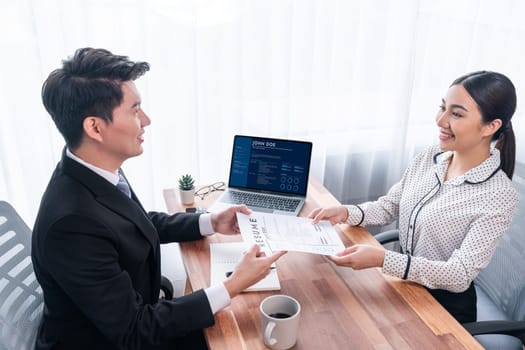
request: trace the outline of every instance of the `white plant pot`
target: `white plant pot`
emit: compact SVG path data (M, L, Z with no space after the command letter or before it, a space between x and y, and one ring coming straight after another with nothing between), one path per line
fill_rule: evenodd
M195 188L194 188L190 190L180 190L179 188L180 198L181 204L185 205L189 205L194 203Z

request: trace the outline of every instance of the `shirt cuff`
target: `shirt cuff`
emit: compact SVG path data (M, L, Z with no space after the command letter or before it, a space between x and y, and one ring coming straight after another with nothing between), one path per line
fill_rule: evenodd
M408 255L399 253L388 250L385 251L385 256L382 270L385 274L396 277L401 278L405 277L405 273L407 273L407 278L410 274L410 270L407 271L409 260Z
M201 214L199 217L199 226L200 232L202 236L208 236L214 234L214 232L211 220L211 214L207 213L205 214Z
M210 287L204 290L209 302L212 313L214 314L230 304L231 299L227 290L223 283L221 283Z
M350 225L354 226L358 226L362 224L364 220L364 214L363 210L359 207L355 205L347 205L346 208L348 212L348 216L346 222Z

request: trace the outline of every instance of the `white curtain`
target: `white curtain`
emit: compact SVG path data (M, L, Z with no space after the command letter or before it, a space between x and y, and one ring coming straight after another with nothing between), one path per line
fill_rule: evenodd
M124 169L147 209L165 210L161 189L174 187L180 174L192 173L201 185L227 178L233 134L241 134L310 140L315 144L311 175L319 179L343 202L357 202L382 195L400 177L409 160L423 147L435 142L437 133L433 118L451 80L467 72L484 69L502 72L513 80L518 90L518 110L514 120L518 141L518 157L523 161L523 111L520 101L525 101L524 28L525 2L518 0L418 0L192 0L0 0L0 198L11 202L31 226L34 221L42 193L61 154L63 142L41 103L40 88L47 75L80 46L101 47L151 64L151 71L137 81L145 110L153 121L146 131L145 154L125 162Z

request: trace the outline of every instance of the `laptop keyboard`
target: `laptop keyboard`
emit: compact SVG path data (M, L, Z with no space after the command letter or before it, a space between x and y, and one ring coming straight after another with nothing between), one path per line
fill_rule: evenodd
M248 206L258 207L284 211L294 212L301 200L290 198L282 197L270 196L263 194L247 192L243 192L231 191L230 194L231 201L235 204L245 204Z

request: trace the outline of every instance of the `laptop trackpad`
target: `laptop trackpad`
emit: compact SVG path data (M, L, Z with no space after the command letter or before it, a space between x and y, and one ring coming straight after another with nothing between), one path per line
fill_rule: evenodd
M248 208L254 211L258 212L273 213L274 211L273 209L257 207L248 206Z

